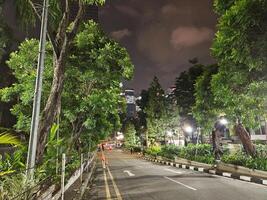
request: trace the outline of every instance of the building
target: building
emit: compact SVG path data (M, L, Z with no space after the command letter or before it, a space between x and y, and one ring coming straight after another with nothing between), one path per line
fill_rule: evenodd
M134 94L135 96L135 91L132 89L127 89L124 94L125 96L127 105L126 110L126 117L129 118L135 118L137 113L136 110L136 100Z

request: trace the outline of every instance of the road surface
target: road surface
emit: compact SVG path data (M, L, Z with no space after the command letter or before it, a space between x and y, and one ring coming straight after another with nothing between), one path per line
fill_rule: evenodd
M91 188L86 193L83 199L87 200L100 200L104 199L111 200L111 199L124 200L267 200L267 187L262 185L232 179L190 170L167 166L146 161L118 150L113 150L110 152L105 152L108 162L106 169L103 169L99 161L96 173L96 177Z

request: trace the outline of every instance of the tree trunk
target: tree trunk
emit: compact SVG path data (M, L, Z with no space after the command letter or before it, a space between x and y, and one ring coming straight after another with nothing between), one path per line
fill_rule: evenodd
M145 134L145 136L146 140L145 138L146 142L146 148L150 147L149 146L149 142L148 131L146 129Z
M256 151L255 147L252 142L250 138L249 134L242 124L241 123L237 123L234 128L236 133L239 137L243 145L245 152L249 155L253 157L256 155Z
M221 154L222 154L221 149L221 142L220 138L221 132L217 129L216 129L212 131L212 140L213 150L215 157L216 160L220 160Z
M60 57L58 59L56 58L55 62L54 75L50 93L45 107L43 112L43 116L40 122L38 130L38 139L36 159L37 163L40 163L42 160L48 135L51 127L53 123L60 105L61 99L61 94L63 90L64 72L65 67L66 47L67 45L65 44L61 51Z

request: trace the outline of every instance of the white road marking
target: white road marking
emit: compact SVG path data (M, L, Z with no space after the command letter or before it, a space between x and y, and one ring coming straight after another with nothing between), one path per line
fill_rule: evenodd
M131 178L131 176L135 176L136 175L132 173L128 170L125 170L122 172L127 173Z
M173 172L174 173L181 174L183 172L173 170L171 169L166 168L163 170Z
M168 177L164 176L164 178L176 183L181 185L189 189L196 191L197 189L187 185L175 180Z

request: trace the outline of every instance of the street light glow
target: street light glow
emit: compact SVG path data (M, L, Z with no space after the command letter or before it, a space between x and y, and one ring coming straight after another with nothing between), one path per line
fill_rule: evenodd
M167 136L170 137L174 134L170 131L167 131Z
M229 124L228 123L227 119L223 118L221 118L219 122L221 123L219 124L225 125Z
M186 125L185 130L187 133L192 133L193 132L193 128L191 126L187 126Z

